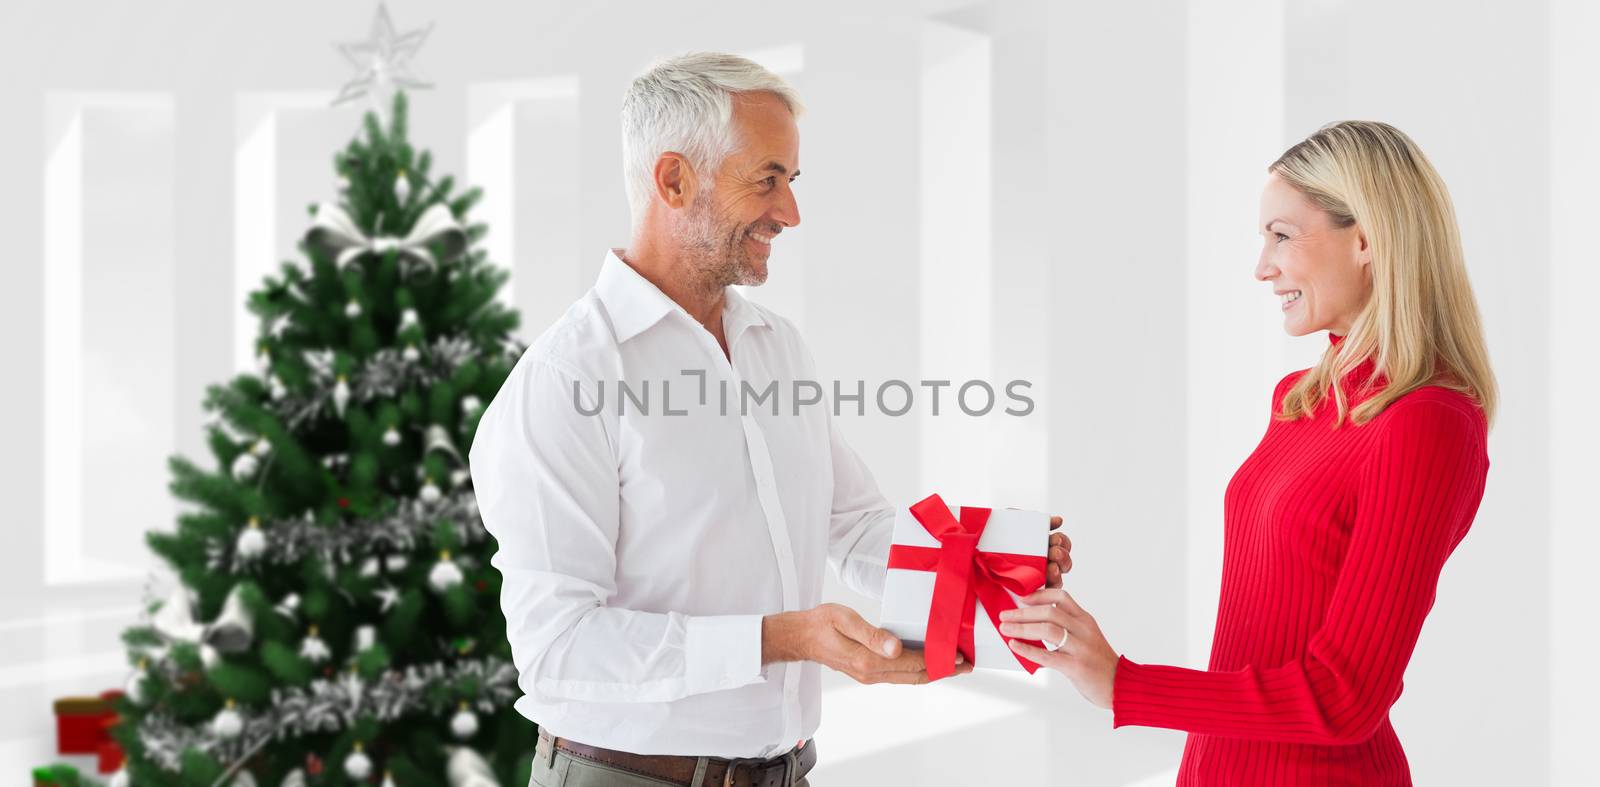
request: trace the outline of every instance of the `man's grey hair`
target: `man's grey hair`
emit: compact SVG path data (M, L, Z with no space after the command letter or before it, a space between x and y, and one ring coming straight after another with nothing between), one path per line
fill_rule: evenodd
M769 92L779 97L796 117L803 108L792 86L756 62L735 55L718 53L691 53L658 61L632 82L621 108L625 186L635 227L641 221L654 193L654 166L661 154L672 151L684 156L701 178L699 186L709 192L712 175L738 143L732 128L733 96L740 93Z

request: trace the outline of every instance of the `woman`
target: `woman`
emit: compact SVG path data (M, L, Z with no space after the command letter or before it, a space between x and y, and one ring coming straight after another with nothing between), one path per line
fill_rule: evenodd
M1087 699L1114 712L1114 726L1141 725L1189 731L1179 785L1409 785L1409 768L1388 716L1447 558L1467 532L1481 499L1488 465L1484 444L1497 399L1475 301L1467 279L1453 210L1443 182L1413 142L1396 128L1375 122L1342 122L1324 128L1290 149L1270 167L1260 209L1265 245L1254 274L1281 298L1287 332L1296 336L1327 330L1331 343L1316 366L1284 377L1272 394L1272 419L1260 444L1234 475L1225 493L1225 551L1222 588L1209 671L1139 664L1118 656L1089 614L1061 589L1044 589L1026 600L1035 605L1003 614L1002 632L1062 646L1051 652L1013 641L1018 654L1064 674Z

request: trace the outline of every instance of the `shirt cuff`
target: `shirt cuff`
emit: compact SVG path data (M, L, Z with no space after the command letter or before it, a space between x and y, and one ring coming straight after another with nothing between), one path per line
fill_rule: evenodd
M762 615L729 615L725 616L695 616L688 620L685 646L687 670L685 686L689 695L730 689L765 681L761 668Z

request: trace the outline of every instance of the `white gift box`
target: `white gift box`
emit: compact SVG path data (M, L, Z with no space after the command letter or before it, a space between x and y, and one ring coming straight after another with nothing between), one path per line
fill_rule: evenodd
M907 647L922 648L925 641L929 614L937 576L935 571L891 568L887 571L881 610L881 627L898 636ZM977 551L1046 557L1048 548L1050 516L1040 512L993 508L977 544ZM1024 670L1023 666L999 634L980 599L973 620L974 667L990 669ZM898 545L939 549L941 544L905 506L897 510L892 539ZM957 506L949 505L950 513L959 519L962 510ZM1007 590L1014 601L1019 597Z

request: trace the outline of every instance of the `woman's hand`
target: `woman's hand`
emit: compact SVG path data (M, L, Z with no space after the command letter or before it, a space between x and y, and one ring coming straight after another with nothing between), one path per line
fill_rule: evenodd
M1111 709L1115 671L1119 656L1106 640L1093 617L1077 604L1065 590L1058 588L1044 588L1022 599L1027 606L1001 612L1000 632L1008 636L1054 644L1063 642L1059 649L1050 651L1012 639L1009 644L1018 655L1063 674L1088 701L1103 708Z

